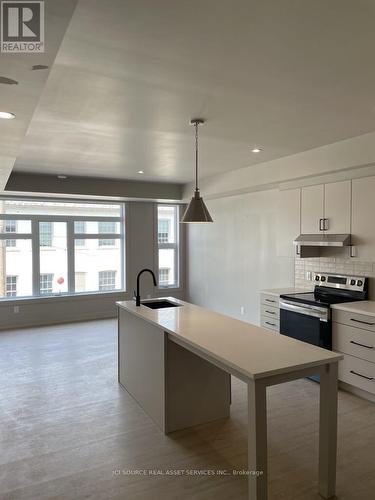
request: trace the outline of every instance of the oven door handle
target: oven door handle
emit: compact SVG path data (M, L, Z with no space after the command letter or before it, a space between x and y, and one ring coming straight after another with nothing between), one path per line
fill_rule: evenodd
M280 307L281 309L306 315L309 316L318 318L322 321L328 322L329 317L329 309L317 308L312 307L293 303L282 300L280 300Z

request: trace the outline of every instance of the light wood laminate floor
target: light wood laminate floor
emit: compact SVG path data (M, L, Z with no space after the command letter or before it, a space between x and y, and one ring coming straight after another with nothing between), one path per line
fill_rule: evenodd
M245 477L231 475L232 470L246 470L247 450L247 398L245 385L234 379L231 418L164 436L137 404L117 383L117 325L115 319L66 325L0 332L0 500L37 499L125 499L170 500L175 499L222 500L247 498L247 482ZM317 484L318 406L319 386L308 380L300 380L268 389L270 500L318 500ZM339 395L338 497L343 500L370 500L375 498L375 405L341 391ZM226 470L228 475L171 476L165 475L127 475L125 471L139 469L165 471L170 470Z

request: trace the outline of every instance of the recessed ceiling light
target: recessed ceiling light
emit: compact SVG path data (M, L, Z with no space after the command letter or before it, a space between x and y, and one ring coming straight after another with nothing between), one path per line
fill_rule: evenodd
M31 69L34 71L38 70L42 70L47 69L50 67L46 65L42 65L38 64L40 65L33 65Z
M60 174L56 176L58 177L56 178L63 180L67 179L67 176L62 174Z
M13 119L15 118L15 114L8 112L0 111L0 119L9 119L7 120Z
M144 171L143 170L139 170L138 173L139 174L144 174Z
M256 147L252 149L253 154L254 153L258 153L262 151L262 149L260 148Z
M0 77L0 84L11 85L17 85L18 83L19 82L15 80L7 77L1 76Z

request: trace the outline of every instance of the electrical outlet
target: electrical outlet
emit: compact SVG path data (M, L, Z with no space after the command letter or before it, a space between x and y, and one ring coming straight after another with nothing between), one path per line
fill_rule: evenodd
M14 314L18 314L20 310L20 307L18 306L14 306Z
M242 306L240 308L240 314L243 315L245 314L245 308L246 307Z
M311 282L312 278L312 272L310 271L306 271L306 280L310 280Z

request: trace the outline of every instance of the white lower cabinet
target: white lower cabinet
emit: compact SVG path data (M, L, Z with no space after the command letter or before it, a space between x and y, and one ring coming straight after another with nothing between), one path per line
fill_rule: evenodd
M260 323L262 327L271 330L279 332L279 317L280 313L279 304L279 297L276 295L261 293L260 296Z
M343 360L339 362L339 379L351 385L359 388L372 394L375 394L375 364L355 357L350 355L345 354Z
M345 321L346 316L339 311L335 311L333 315L332 342L333 350L344 354L344 359L339 362L339 380L375 395L375 332L345 324L336 322L335 319L341 319ZM369 324L373 322L374 318L369 316L361 315L361 321L365 321ZM368 328L367 324L364 325Z

